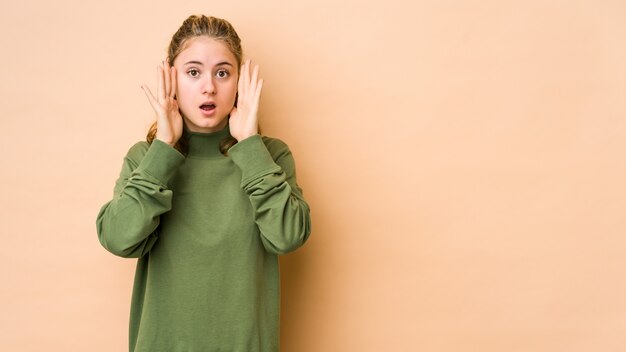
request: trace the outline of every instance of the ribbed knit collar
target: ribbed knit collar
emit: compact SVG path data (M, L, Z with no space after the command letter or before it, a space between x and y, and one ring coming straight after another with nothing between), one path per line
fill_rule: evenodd
M215 158L224 157L219 148L220 144L226 137L230 135L229 130L229 125L227 124L225 128L219 131L207 133L203 132L191 132L183 122L183 138L187 138L189 147L188 152L188 157L207 158Z

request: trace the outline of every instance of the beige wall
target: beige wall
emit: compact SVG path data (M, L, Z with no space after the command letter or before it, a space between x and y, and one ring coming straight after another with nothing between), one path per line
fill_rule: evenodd
M169 38L188 14L205 13L229 19L243 37L246 54L260 63L265 82L261 114L265 133L286 140L296 155L300 182L311 205L314 231L309 243L299 251L282 258L283 287L282 344L284 351L622 351L626 349L626 14L626 2L615 0L545 1L349 1L193 1L43 2L3 0L0 4L1 185L0 287L0 351L123 351L127 345L128 312L135 260L118 258L105 251L96 240L95 219L100 206L110 199L125 150L145 135L153 114L139 85L155 85L154 68L164 54Z

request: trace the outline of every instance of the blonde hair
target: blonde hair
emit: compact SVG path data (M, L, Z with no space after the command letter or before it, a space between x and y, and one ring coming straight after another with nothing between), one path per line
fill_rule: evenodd
M168 48L168 61L171 66L177 56L185 49L189 40L197 37L204 36L223 42L233 54L237 61L237 71L241 67L242 57L242 52L241 41L233 26L226 20L210 16L200 15L202 16L190 15L183 23L174 35L173 35ZM235 138L230 135L220 142L220 150L225 156L228 149L238 142ZM188 152L188 141L181 137L173 147L186 156ZM157 128L156 120L149 129L146 139L148 143L152 143L156 136Z

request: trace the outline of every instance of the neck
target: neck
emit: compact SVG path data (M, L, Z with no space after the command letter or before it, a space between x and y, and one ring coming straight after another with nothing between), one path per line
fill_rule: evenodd
M220 145L222 141L230 135L229 130L229 126L228 124L221 130L214 132L196 132L189 130L185 124L183 124L183 134L182 138L186 138L188 141L188 157L205 158L214 158L225 157L220 151Z

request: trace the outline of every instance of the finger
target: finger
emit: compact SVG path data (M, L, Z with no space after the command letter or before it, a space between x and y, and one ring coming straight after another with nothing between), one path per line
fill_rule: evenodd
M238 88L237 101L239 101L240 97L243 93L243 80L242 78L244 65L241 65L239 73L238 82Z
M168 97L170 96L171 86L170 68L169 64L164 61L163 60L163 65L164 65L163 69L164 73L164 87L165 85L164 97Z
M177 73L176 68L172 66L171 71L172 69L172 75L171 73L172 78L171 87L170 97L174 98L176 97L177 89Z
M259 66L257 65L255 65L252 72L252 75L250 83L250 94L251 96L255 96L258 82L258 78Z
M163 68L160 64L157 67L157 78L158 82L157 87L157 95L155 96L159 99L159 103L164 101L164 89L163 72Z
M258 102L260 99L261 90L263 85L263 79L260 79L257 85L255 95L255 99L258 105Z
M141 87L148 99L154 111L158 113L159 112L157 108L158 105L159 107L159 104L154 96L148 87L144 85L141 86Z
M247 79L246 75L247 65L247 60L243 65L241 70L240 81L240 95L243 100L245 97L247 86Z
M247 97L249 93L250 83L250 60L247 60L244 74L244 90L246 93L246 97Z

